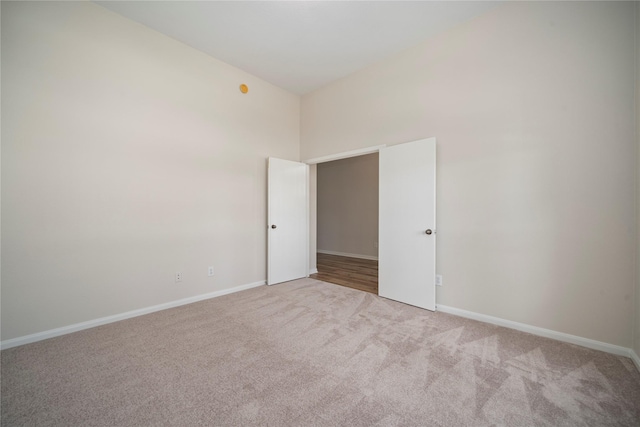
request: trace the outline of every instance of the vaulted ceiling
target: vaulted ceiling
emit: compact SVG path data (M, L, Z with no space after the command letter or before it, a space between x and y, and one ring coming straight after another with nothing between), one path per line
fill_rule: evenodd
M298 94L305 94L417 44L436 34L473 18L496 6L498 2L385 1L136 1L95 1L100 5L285 89Z

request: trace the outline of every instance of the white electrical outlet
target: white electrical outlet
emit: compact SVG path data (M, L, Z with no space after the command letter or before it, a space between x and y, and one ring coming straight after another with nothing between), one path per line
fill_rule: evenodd
M182 273L180 272L176 272L175 275L175 282L181 282L183 277Z
M436 275L436 285L438 286L442 286L442 275Z
M208 276L214 276L214 268L213 266L209 266L208 269Z

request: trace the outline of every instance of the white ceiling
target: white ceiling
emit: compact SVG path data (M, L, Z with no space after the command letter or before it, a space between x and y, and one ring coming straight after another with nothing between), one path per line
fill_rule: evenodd
M417 44L438 33L468 20L496 6L498 2L387 1L99 1L95 1L100 5L285 89L298 94L305 94Z

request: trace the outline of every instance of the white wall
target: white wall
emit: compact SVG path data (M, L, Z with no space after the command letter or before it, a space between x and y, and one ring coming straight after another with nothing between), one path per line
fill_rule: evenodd
M89 2L2 3L2 340L258 281L266 278L266 157L299 160L300 98ZM181 271L185 277L181 284L174 284L174 272ZM237 89L242 82L250 87L246 96ZM216 276L207 278L208 265L215 266Z
M301 158L313 158L381 144L392 144L434 136L438 139L437 213L438 219L437 267L445 282L438 290L437 302L445 305L627 347L632 346L635 229L634 42L634 4L629 2L511 2L403 53L302 97Z
M317 164L317 248L319 252L329 251L376 258L378 253L376 244L378 240L378 153L365 155Z

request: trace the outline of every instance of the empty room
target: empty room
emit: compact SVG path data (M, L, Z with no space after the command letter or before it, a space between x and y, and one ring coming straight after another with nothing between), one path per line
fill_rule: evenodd
M233 1L1 1L1 126L0 419L1 425L107 426L173 425L422 426L640 425L640 2L573 2ZM377 292L337 285L320 275L322 254L377 262ZM375 158L366 173L346 183L324 173L333 165L356 163ZM325 228L342 209L350 215L346 228ZM360 179L374 191L346 189ZM327 204L327 191L345 198Z

